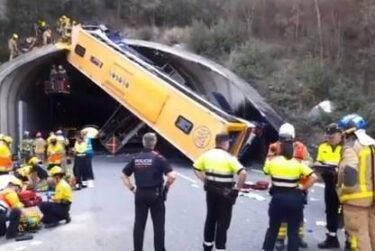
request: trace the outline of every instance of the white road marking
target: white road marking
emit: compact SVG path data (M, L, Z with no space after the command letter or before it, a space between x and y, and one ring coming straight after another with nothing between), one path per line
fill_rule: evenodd
M199 185L195 183L190 185L195 188L199 188Z
M38 245L41 245L43 243L40 241L33 241L29 244L34 246Z
M316 225L319 226L326 226L326 222L324 221L316 221Z
M176 172L178 176L194 184L197 184L198 182L198 181L194 179L180 173L181 172Z

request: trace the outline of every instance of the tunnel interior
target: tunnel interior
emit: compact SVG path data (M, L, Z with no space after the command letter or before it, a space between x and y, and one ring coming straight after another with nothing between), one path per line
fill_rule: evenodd
M99 128L105 123L119 104L99 87L92 82L92 81L66 62L64 54L63 56L50 58L50 59L37 67L33 78L28 78L29 83L20 94L20 99L23 109L20 113L19 119L23 121L22 123L24 130L28 130L33 135L38 131L42 132L45 136L51 131L55 131L59 129L69 132L80 129L88 125L93 125ZM50 71L53 64L57 65L61 65L66 69L69 79L71 90L71 94L51 94L47 95L45 92L45 82L49 80Z

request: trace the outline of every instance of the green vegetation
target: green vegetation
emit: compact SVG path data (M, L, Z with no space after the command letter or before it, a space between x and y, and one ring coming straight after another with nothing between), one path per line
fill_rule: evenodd
M375 62L375 1L339 0L312 0L308 1L294 0L146 0L32 0L3 0L0 9L0 24L1 44L6 45L6 40L13 31L28 35L32 33L33 22L41 18L45 19L52 25L62 13L83 22L106 23L130 35L171 44L184 43L194 52L208 57L228 67L246 80L253 83L255 87L281 115L297 125L300 130L299 134L314 141L315 132L319 132L322 125L350 112L357 112L366 117L371 123L370 132L375 135L375 70L372 66ZM308 122L307 115L313 106L326 99L331 100L336 104L337 109L332 118L325 118L313 124ZM0 51L0 57L4 58L6 48Z

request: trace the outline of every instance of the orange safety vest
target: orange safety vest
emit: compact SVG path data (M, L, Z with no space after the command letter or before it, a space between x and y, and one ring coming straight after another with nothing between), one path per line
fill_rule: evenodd
M296 140L293 144L294 150L294 158L300 161L307 161L308 159L308 154L306 146L301 142L297 141ZM270 158L280 155L281 151L281 145L279 141L277 141L269 146L269 149L267 157Z
M0 143L0 172L7 172L12 171L13 164L12 159L11 153L8 146L3 143Z
M11 207L11 203L8 201L6 197L9 192L10 191L5 191L1 193L0 194L0 207L4 208L5 209L9 209Z

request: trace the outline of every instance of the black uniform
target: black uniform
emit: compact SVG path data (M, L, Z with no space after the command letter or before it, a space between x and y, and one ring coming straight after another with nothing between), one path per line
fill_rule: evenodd
M134 251L143 251L143 246L144 232L148 214L149 209L150 210L154 229L154 243L155 251L165 251L164 239L165 233L165 207L164 202L165 198L164 183L164 175L172 171L171 166L165 158L154 151L149 149L145 149L129 162L123 170L123 172L126 176L130 176L134 173L137 189L135 195L135 219L133 236L134 246Z

